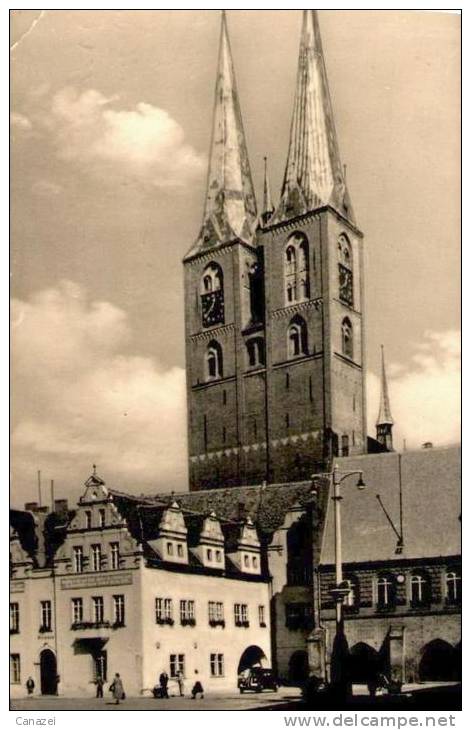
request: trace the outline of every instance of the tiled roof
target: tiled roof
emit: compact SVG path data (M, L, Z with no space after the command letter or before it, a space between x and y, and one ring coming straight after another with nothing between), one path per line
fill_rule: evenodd
M342 555L344 563L394 559L398 560L455 555L461 552L460 536L461 532L461 486L460 475L461 453L459 446L406 452L402 454L390 453L344 458L338 458L337 463L341 471L362 469L367 487L363 492L357 492L355 478L347 479L341 486L342 504ZM326 531L324 536L321 563L328 564L334 563L334 537L333 502L329 500ZM395 554L397 539L375 495L379 495L396 528L400 532L400 494L401 488L403 521L404 547L402 555Z
M300 482L290 484L259 486L232 487L202 491L155 495L155 499L168 504L176 500L182 508L206 515L214 511L218 518L237 522L249 516L258 527L259 532L266 533L271 533L283 524L287 511L296 504L304 506L312 501L312 482Z

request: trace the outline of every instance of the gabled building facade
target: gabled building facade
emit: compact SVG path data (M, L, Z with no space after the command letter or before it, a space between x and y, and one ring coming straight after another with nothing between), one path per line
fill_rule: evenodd
M262 563L258 533L252 521L220 521L214 513L201 514L182 510L175 501L170 504L132 497L107 489L103 481L94 474L86 483L86 489L76 508L47 513L31 504L28 512L15 511L12 516L11 553L10 654L12 696L24 696L26 678L33 676L38 693L72 696L94 696L97 676L109 682L116 671L120 673L130 697L150 693L164 668L173 680L181 669L190 692L196 670L207 691L236 690L238 672L254 664L271 665L271 647L269 621L270 596L268 575ZM46 549L43 554L37 549L43 539Z

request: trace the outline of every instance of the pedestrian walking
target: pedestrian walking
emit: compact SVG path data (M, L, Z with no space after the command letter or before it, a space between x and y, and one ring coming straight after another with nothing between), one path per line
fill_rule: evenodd
M102 677L98 676L95 682L96 686L96 698L103 698L103 691L104 681Z
M119 673L116 673L112 683L109 688L113 695L114 699L116 700L116 704L119 704L121 699L122 701L125 697L125 694L122 680Z
M169 698L168 691L168 684L169 678L167 672L164 670L160 675L159 680L162 692L162 698Z
M184 676L182 671L178 669L177 676L177 680L179 691L179 696L182 697L184 696Z
M191 691L191 695L192 695L191 699L195 700L197 695L199 694L201 695L200 699L204 699L204 690L201 682L199 679L198 674L198 670L195 670L195 676L196 674L195 682Z
M30 696L33 694L35 686L35 682L31 676L29 676L26 682L26 687L28 696Z

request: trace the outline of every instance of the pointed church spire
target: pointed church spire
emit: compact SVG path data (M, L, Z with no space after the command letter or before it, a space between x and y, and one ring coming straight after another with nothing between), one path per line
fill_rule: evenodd
M285 220L329 204L352 222L354 217L349 198L339 152L324 60L317 11L304 10L298 69L297 83L288 157L279 207L273 219L277 221Z
M222 10L221 29L212 134L205 205L202 228L195 246L190 253L226 242L239 239L250 244L257 220L256 200L253 187L235 77L227 28L226 13Z
M262 211L260 217L262 226L267 224L272 216L274 212L274 206L272 202L271 191L267 167L267 158L265 155L264 160L264 177L263 198L263 202Z
M381 344L381 364L382 368L381 377L381 385L380 404L378 418L376 423L377 433L377 440L384 446L386 451L393 451L392 428L394 424L391 412L388 389L388 385L386 373L384 353L384 348Z

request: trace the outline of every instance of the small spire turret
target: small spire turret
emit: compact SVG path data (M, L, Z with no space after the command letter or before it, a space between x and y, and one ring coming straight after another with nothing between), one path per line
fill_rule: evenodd
M381 385L380 404L378 418L376 423L377 437L377 441L382 444L386 451L394 451L393 445L392 428L394 424L391 411L389 397L384 354L384 348L381 344Z
M264 160L264 177L263 196L263 200L262 211L260 216L261 224L262 226L267 225L271 218L273 214L275 209L272 201L271 190L267 166L267 158L265 155Z

